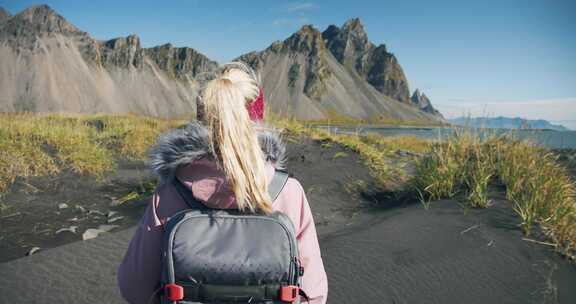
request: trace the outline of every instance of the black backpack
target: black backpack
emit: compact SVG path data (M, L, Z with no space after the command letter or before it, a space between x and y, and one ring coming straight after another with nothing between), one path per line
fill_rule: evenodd
M306 296L299 287L303 273L299 258L294 226L290 219L284 214L277 212L267 215L243 213L237 210L228 210L212 209L195 200L190 190L181 183L178 179L174 179L174 186L190 208L176 214L167 221L163 247L162 294L162 303L300 303L300 295ZM269 187L270 198L274 201L282 190L288 178L287 172L276 171Z

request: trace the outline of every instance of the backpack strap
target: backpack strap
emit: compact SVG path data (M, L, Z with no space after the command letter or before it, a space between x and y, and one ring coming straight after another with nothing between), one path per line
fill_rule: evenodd
M268 191L272 202L274 202L277 198L283 189L289 177L289 175L287 172L276 169L273 178L268 186Z
M181 182L178 178L174 178L173 183L177 191L191 209L202 210L208 210L213 209L208 207L200 202L193 196L192 191ZM274 202L279 195L283 189L290 175L287 172L276 169L273 177L268 187L268 191L272 202Z

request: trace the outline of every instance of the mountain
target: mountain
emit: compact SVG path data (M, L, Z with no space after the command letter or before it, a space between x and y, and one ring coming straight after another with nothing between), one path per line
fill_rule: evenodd
M424 93L421 93L419 89L416 89L410 99L411 103L422 111L436 115L442 118L442 114L433 107L430 100L429 99Z
M453 124L478 128L491 128L514 129L536 129L545 130L568 131L569 129L561 125L556 125L544 120L529 120L517 117L516 118L500 117L491 118L487 117L481 117L471 118L461 117L447 120Z
M408 82L401 67L393 54L388 52L384 44L376 46L370 42L360 19L355 18L348 21L340 28L334 25L330 25L322 34L322 36L333 55L341 64L350 69L355 71L379 91L383 94L406 103L409 103L409 93Z
M337 118L344 115L355 118L373 121L399 120L418 121L439 121L443 119L436 110L424 111L410 102L407 81L394 55L387 53L384 46L374 46L369 40L359 19L351 19L341 28L331 25L323 33L310 25L306 25L285 40L275 42L265 50L242 55L238 59L248 63L261 74L267 99L273 111L281 115L313 120Z
M41 112L70 112L91 113L95 112L116 113L134 113L157 116L176 116L196 111L194 102L198 85L194 79L200 73L213 71L218 64L190 48L177 48L167 45L150 49L142 48L138 36L134 35L103 41L96 40L67 21L46 5L31 7L14 16L0 14L0 84L0 112L24 111Z
M0 8L0 108L0 112L29 111L33 112L132 113L156 116L180 116L193 114L200 80L217 69L219 65L194 49L166 44L150 48L142 48L139 36L133 35L106 40L98 40L76 27L46 5L31 6L14 16ZM415 103L409 97L408 82L395 56L387 51L384 45L376 46L370 42L360 19L352 19L341 27L330 26L323 33L311 26L305 26L285 40L276 42L265 50L240 56L261 73L264 89L270 108L279 115L305 119L356 118L376 121L395 120L437 122L443 119L428 101Z

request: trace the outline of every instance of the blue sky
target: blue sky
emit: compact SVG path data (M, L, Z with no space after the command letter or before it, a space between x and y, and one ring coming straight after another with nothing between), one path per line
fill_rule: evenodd
M396 54L409 80L411 89L420 88L445 115L450 117L468 113L474 115L502 115L549 119L576 129L576 1L558 0L410 1L231 1L183 0L161 1L54 1L0 0L0 5L14 14L30 5L44 3L49 5L78 27L99 39L106 39L135 33L140 36L142 44L146 47L169 42L178 46L190 46L220 62L228 61L248 51L264 49L274 41L284 39L304 24L312 24L321 30L331 24L342 25L348 18L361 17L371 40L376 44L385 43L390 51Z

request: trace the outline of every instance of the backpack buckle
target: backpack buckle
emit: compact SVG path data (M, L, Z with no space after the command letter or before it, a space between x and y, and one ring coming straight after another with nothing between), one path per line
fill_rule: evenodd
M294 302L297 298L299 293L299 287L297 286L290 285L286 286L282 286L280 289L280 300L284 302L288 302L290 303Z
M182 286L175 284L168 284L164 286L164 293L168 300L173 301L179 301L183 299L184 297L184 290Z

